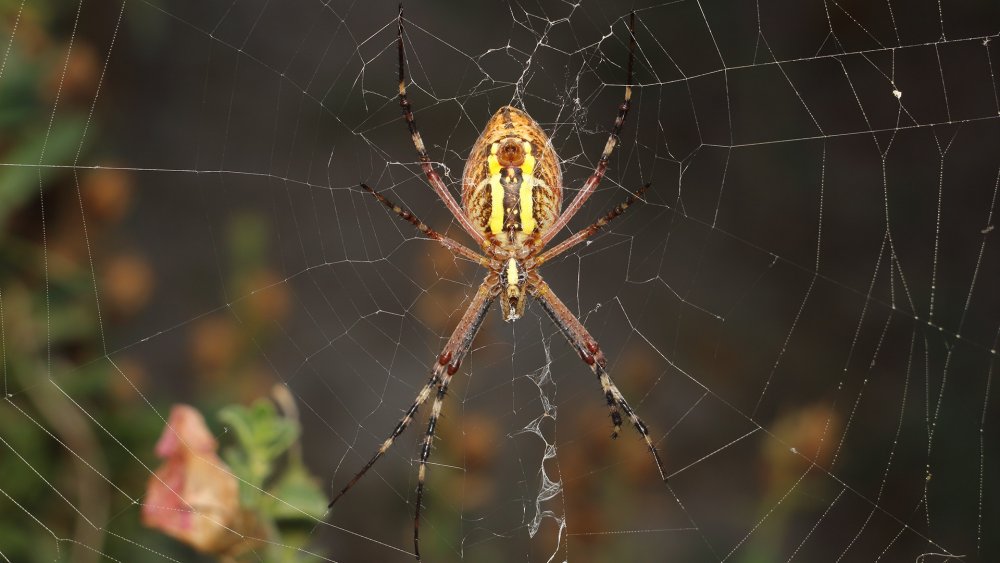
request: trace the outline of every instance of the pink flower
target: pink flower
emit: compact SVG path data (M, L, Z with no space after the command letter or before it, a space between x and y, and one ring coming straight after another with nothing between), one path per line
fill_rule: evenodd
M155 454L165 461L149 479L142 509L142 521L146 526L158 529L202 552L222 554L241 539L233 529L239 525L240 511L238 496L238 483L228 467L216 454L218 443L209 431L201 414L191 406L178 404L173 406L166 428L155 446Z

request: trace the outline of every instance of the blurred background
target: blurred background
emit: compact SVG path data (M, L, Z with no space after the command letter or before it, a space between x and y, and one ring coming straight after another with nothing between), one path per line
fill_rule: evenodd
M448 395L427 479L420 551L431 561L994 561L1000 558L1000 453L995 381L1000 315L1000 252L997 241L1000 115L995 65L1000 6L981 2L595 2L416 2L405 5L411 100L429 153L456 195L467 153L491 114L506 103L525 108L552 136L570 198L596 164L624 90L628 10L637 10L634 103L605 181L569 226L583 228L648 181L654 188L605 232L542 269L546 279L602 345L617 384L649 426L671 478L665 485L633 430L614 441L599 385L536 305L514 325L492 310ZM396 100L395 2L272 2L0 0L0 346L4 400L0 405L0 558L9 561L409 561L418 447L426 423L420 416L387 456L330 512L325 503L375 451L412 400L484 273L423 238L357 187L366 181L441 231L468 242L422 176ZM172 510L188 532L168 531L159 484L187 503ZM205 418L206 438L179 422L174 405L189 404ZM218 493L238 486L239 496L192 499L179 491Z

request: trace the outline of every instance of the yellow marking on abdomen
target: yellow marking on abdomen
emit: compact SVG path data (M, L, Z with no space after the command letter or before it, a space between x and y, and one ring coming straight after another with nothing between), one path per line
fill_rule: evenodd
M524 162L521 166L522 176L522 181L519 189L520 217L521 230L526 234L530 234L534 231L536 224L533 211L534 209L534 180L533 173L536 162L535 157L531 154L532 150L531 143L526 141L522 145L525 152Z
M504 201L504 190L500 180L500 172L501 168L497 156L497 152L499 147L499 143L493 143L490 150L490 155L488 158L488 166L490 177L489 181L491 190L491 210L489 222L489 229L494 234L498 234L503 231L504 217L503 203Z

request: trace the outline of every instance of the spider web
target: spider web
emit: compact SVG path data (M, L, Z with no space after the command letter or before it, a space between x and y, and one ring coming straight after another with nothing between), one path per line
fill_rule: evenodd
M1000 14L995 6L934 2L664 2L627 5L587 1L406 5L410 97L431 157L455 194L467 152L489 116L505 103L525 108L552 136L570 196L593 169L623 93L628 9L637 14L634 102L607 177L570 226L582 228L648 181L654 187L606 231L542 269L544 277L602 344L612 376L650 429L670 476L661 484L649 455L630 427L614 442L597 381L536 305L511 325L492 310L447 398L428 475L420 545L427 561L992 561L999 557L998 425L992 383L1000 334L1000 263L994 231L998 209L1000 114L994 64ZM31 560L194 560L196 553L138 525L146 481L157 466L152 447L173 402L204 406L250 401L280 382L299 405L306 463L328 492L340 489L383 440L413 398L484 273L423 238L357 187L364 180L443 233L466 240L422 176L396 101L395 4L376 2L75 2L55 26L66 62L86 44L96 53L96 80L83 90L83 123L64 157L53 148L63 125L77 118L63 92L74 78L60 61L43 117L33 124L45 142L33 152L3 152L2 173L36 176L35 194L17 227L40 242L42 260L27 271L6 270L0 298L4 367L0 462L27 484L0 478L2 526L38 540L28 550L0 544L0 559ZM420 416L384 459L330 512L309 522L307 548L289 549L290 556L333 561L410 561L418 447L425 425ZM133 207L115 235L95 236L94 218L77 202L82 178L96 171L124 171L134 182ZM150 300L138 313L115 315L104 260L125 248L145 257L156 279ZM0 66L0 90L9 87L31 15L49 4L29 0L11 5ZM75 238L88 284L59 284L61 241ZM96 335L91 348L68 348L58 339L64 308L83 302L73 324ZM97 397L76 382L93 370L119 393ZM211 358L234 345L235 368L214 369ZM28 333L40 339L30 363L18 360ZM17 308L23 293L35 291L34 318ZM55 221L75 212L73 227L59 233ZM43 443L22 443L24 429L41 433ZM104 508L76 486L89 482ZM123 426L125 412L149 422Z

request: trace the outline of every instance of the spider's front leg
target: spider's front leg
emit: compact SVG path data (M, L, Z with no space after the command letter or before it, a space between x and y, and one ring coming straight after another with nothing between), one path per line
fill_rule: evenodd
M419 522L421 511L421 504L427 465L438 420L446 391L453 375L457 372L464 357L468 353L473 340L482 324L489 307L496 296L496 285L492 277L488 277L480 286L450 338L432 367L430 377L393 430L370 459L339 492L330 503L330 508L366 474L369 469L389 450L396 440L412 421L418 409L431 395L436 386L437 390L421 450L414 523L414 554L419 562Z
M611 410L615 431L612 437L616 437L622 421L618 409L625 413L646 443L653 457L662 481L667 480L662 461L655 445L651 439L646 425L628 403L606 370L606 360L597 343L584 326L543 280L535 274L529 283L529 292L542 306L573 348L577 350L581 358L592 370L597 375Z

